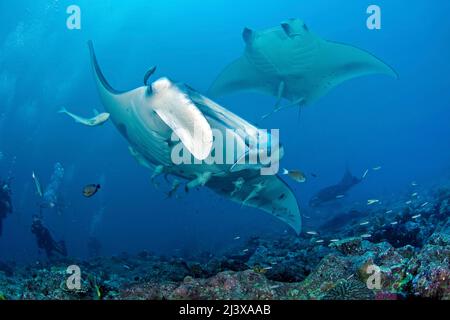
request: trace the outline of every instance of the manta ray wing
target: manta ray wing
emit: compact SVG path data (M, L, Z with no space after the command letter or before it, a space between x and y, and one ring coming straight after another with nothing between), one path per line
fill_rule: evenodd
M272 215L282 221L286 223L294 229L298 235L301 231L302 225L300 211L296 198L294 194L287 184L276 175L260 175L259 171L251 170L243 170L225 177L217 178L213 178L208 182L207 186L216 192L238 203L248 206L260 209ZM261 184L265 187L259 193L252 198L245 201L254 188L256 184ZM235 188L233 182L239 178L243 178L245 182L240 190L232 193Z
M246 56L243 56L233 62L224 69L213 83L208 92L208 96L217 97L234 92L245 90L252 91L250 90L267 92L273 95L271 82L272 80L270 76L268 76L256 68Z
M310 81L311 88L308 94L308 102L311 103L318 99L343 82L356 78L368 75L373 75L377 74L386 75L398 79L398 75L394 69L372 54L366 51L350 45L329 41L324 41L321 46L320 55L320 59L317 59L317 64L314 69L315 71L305 75Z
M145 87L138 88L130 91L119 91L113 88L106 79L99 65L94 49L92 41L88 41L88 46L90 51L91 63L98 91L103 104L108 112L111 113L111 118L121 135L132 144L133 149L138 150L147 157L150 162L166 165L171 164L170 149L165 138L161 136L155 131L147 130L140 117L136 118L136 121L128 121L129 113L125 110L131 110L138 100L141 95L146 91ZM141 109L136 112L144 112L145 110Z
M331 41L327 41L322 53L324 61L331 61L334 67L332 72L336 72L335 77L343 81L356 77L373 74L382 74L390 76L394 78L398 78L397 72L390 66L369 52L351 45Z

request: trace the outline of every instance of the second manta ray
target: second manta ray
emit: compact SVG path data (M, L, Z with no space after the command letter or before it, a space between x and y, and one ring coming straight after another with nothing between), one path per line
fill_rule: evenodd
M298 203L292 191L277 175L261 175L260 170L263 165L237 164L218 164L211 160L213 148L213 129L220 131L225 138L227 129L232 129L237 147L252 152L246 138L258 135L258 129L246 121L184 84L175 83L166 78L161 78L150 84L146 82L155 69L151 69L144 77L144 85L131 91L121 92L113 89L106 80L97 62L92 43L88 42L98 91L102 102L112 121L130 145L130 151L140 164L155 170L154 178L160 174L170 174L187 180L186 191L201 186L206 186L221 195L241 204L266 211L292 227L299 234L301 230L301 218ZM197 160L204 160L197 164L182 163L175 165L170 155L176 146L171 138L172 132L176 134L183 145ZM282 147L270 145L271 153L282 155Z
M336 86L343 82L360 76L372 74L385 74L397 78L396 72L390 67L370 53L352 46L325 40L312 33L300 19L290 19L273 28L260 31L254 31L245 27L243 37L246 47L244 55L225 68L212 85L209 92L213 97L243 90L254 90L274 96L278 99L273 112L285 107L311 104ZM284 98L291 102L287 105L282 107L280 101Z

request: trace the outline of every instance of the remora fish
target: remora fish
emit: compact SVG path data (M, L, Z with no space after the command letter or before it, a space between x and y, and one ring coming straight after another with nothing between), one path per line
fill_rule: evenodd
M63 113L69 116L73 119L76 121L74 122L80 123L86 126L92 126L90 127L102 125L104 123L109 119L110 115L109 113L96 113L94 117L90 118L84 118L74 114L70 112L65 108L63 107L57 112L62 113Z
M256 127L184 84L173 82L166 78L161 78L152 83L123 93L113 89L102 73L95 55L92 42L89 42L92 64L97 88L102 102L112 121L122 135L127 140L135 154L140 154L140 159L153 166L163 166L166 173L191 181L208 172L212 175L204 185L224 197L248 206L255 207L267 212L291 226L299 234L301 230L301 217L297 200L290 188L276 175L260 175L261 164L218 164L214 162L211 153L213 149L211 129L216 129L226 136L227 129L232 129L237 146L243 151L250 148L246 140L249 136L253 138L257 137L259 131ZM198 160L205 160L199 164L183 163L175 165L170 155L176 146L171 139L173 132L179 137L184 147ZM230 196L235 188L234 183L240 176L246 181L239 193ZM271 154L283 155L283 147L270 144ZM265 185L256 197L248 198L255 185ZM196 131L194 136L194 126ZM233 165L234 170L230 170Z

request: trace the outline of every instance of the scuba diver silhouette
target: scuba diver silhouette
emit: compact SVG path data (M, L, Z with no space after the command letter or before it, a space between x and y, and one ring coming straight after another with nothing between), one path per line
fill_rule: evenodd
M7 216L8 214L12 213L12 208L11 191L9 183L1 181L0 179L0 236L2 235L3 225L3 221Z
M47 256L50 260L56 256L67 257L67 252L64 240L59 242L55 241L50 232L48 228L43 224L42 220L42 216L38 215L33 216L33 220L31 228L31 232L35 235L37 243L38 248L44 250Z

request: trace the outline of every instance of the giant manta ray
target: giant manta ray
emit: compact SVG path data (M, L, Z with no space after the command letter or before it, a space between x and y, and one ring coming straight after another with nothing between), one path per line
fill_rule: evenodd
M396 72L390 67L370 53L352 46L322 39L310 31L303 21L296 19L290 19L273 28L260 31L254 31L248 28L243 29L243 37L246 47L243 56L233 62L225 68L213 83L209 91L210 96L216 97L241 90L252 90L266 93L278 98L274 111L281 109L280 103L283 98L291 102L283 107L307 105L315 101L336 86L345 81L360 76L372 74L385 74L397 78Z
M301 230L301 219L297 200L290 188L276 175L260 175L260 165L228 164L206 164L212 153L212 129L220 130L224 137L226 129L241 129L235 133L236 143L246 150L251 147L246 143L246 136L254 136L258 134L258 129L246 121L197 92L185 84L175 83L166 78L161 78L147 86L147 81L152 72L146 74L144 81L145 85L130 91L122 92L115 90L109 84L100 69L91 40L89 46L92 64L98 91L103 104L114 124L130 145L131 154L144 166L188 180L189 189L203 184L217 193L243 205L259 208L271 214L291 226L299 234ZM171 153L174 146L171 137L173 132L177 135L185 147L196 159L203 160L202 164L174 164L171 158ZM282 146L277 151L271 150L282 154ZM194 130L199 130L201 134L197 134Z

